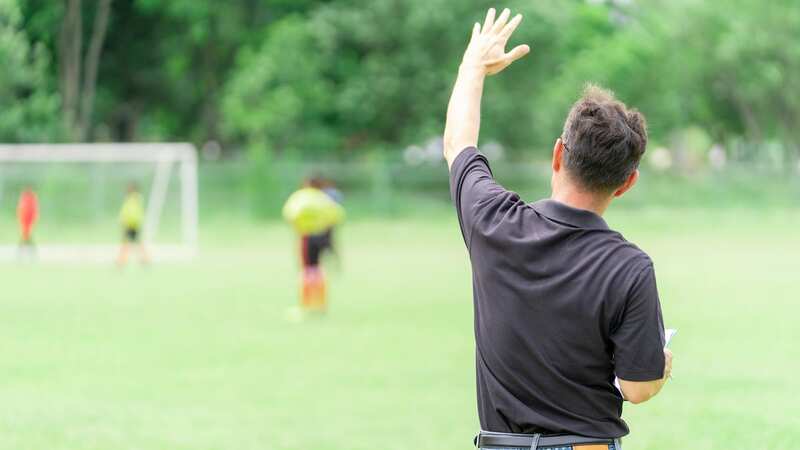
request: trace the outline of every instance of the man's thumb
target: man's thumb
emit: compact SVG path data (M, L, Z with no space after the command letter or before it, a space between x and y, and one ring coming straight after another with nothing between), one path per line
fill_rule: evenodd
M506 59L513 62L527 55L530 51L530 47L524 44L518 46L513 49L506 55Z

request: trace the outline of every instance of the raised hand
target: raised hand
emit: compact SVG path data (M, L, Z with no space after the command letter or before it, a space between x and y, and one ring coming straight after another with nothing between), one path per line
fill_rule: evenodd
M522 15L518 14L509 21L511 11L505 8L495 21L496 10L492 7L487 13L483 26L478 23L474 25L471 39L462 61L462 67L479 70L486 75L492 75L500 72L514 62L529 53L530 49L529 45L519 45L506 54L505 47L511 35L522 20Z
M511 10L505 9L495 21L495 9L489 9L483 26L476 23L467 49L464 55L448 106L444 137L444 155L450 167L460 152L466 148L477 146L480 126L480 108L484 82L486 75L492 75L500 72L513 62L529 53L530 49L528 45L519 45L506 54L505 47L511 35L523 19L519 14L509 21Z

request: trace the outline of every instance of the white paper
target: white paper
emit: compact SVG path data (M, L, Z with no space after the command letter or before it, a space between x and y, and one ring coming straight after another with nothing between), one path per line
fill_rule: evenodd
M665 344L664 348L666 349L668 346L673 336L677 333L677 329L665 329Z

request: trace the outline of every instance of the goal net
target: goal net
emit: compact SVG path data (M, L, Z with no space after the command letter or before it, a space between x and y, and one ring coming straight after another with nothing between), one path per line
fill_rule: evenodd
M40 144L0 145L0 261L16 261L19 257L20 228L17 218L17 205L21 193L29 188L37 195L39 215L32 232L36 259L43 261L80 261L107 262L114 261L123 233L119 214L128 186L137 186L146 204L141 239L153 261L189 260L196 255L198 242L198 201L197 154L193 145L172 143L112 144Z

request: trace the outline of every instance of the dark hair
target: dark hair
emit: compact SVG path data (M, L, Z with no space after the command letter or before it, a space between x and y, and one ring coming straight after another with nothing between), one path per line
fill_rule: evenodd
M615 99L613 93L593 85L587 85L582 97L572 107L564 125L562 139L565 149L562 160L567 171L584 189L594 192L610 192L620 187L637 168L647 145L647 135L645 117L635 109L628 110L623 103Z
M305 185L311 187L318 189L322 189L324 186L324 179L322 175L318 173L314 172L307 176L305 180Z

